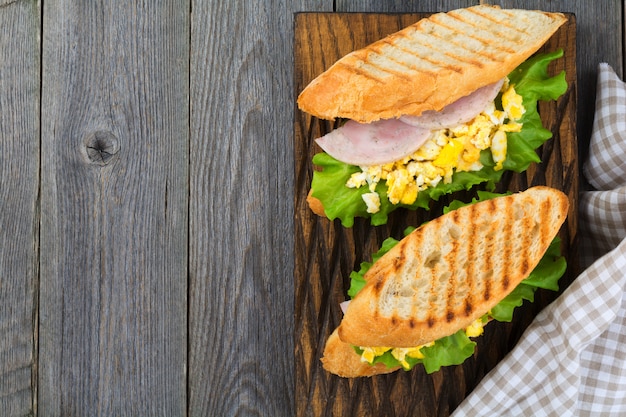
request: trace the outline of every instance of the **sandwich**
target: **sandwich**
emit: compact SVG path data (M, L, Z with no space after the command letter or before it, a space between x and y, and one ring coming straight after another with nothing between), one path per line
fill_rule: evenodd
M386 224L389 213L400 207L428 209L430 202L446 194L469 189L478 184L495 185L505 171L524 172L532 162L540 162L536 149L551 137L552 133L543 127L537 108L538 101L556 100L568 89L564 71L552 77L548 73L549 64L563 55L563 50L535 54L566 20L563 14L526 10L510 10L488 5L478 6L435 14L367 46L344 56L308 84L298 96L297 103L300 109L314 117L331 121L335 128L315 141L322 150L313 157L314 170L308 202L313 211L332 220L338 218L345 227L351 227L356 217L368 217L373 225Z
M512 321L513 309L527 300L532 301L537 287L558 291L558 280L565 273L566 261L560 254L560 242L557 235L568 214L568 197L560 191L546 186L536 186L521 192L505 195L482 193L479 201L466 205L455 203L448 212L410 231L401 241L387 239L371 263L362 263L360 271L353 273L349 294L351 299L342 305L344 313L340 323L327 340L321 362L327 371L343 377L373 376L402 369L409 370L420 363L428 373L435 372L443 366L458 365L474 354L476 344L472 339L482 335L484 326L492 320Z

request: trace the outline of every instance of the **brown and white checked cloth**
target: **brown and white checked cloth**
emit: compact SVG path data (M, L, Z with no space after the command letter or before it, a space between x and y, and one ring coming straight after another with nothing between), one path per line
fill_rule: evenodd
M528 328L515 348L479 385L453 413L454 417L471 416L626 416L626 185L626 86L609 65L603 63L598 66L598 83L595 116L588 158L583 169L586 179L596 189L582 192L580 198L579 217L582 261L586 268L560 297L542 311Z

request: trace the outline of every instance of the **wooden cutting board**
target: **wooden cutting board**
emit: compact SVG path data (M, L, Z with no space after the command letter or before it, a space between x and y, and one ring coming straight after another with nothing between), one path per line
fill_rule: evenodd
M333 128L328 122L318 120L296 109L295 116L295 271L295 333L296 407L298 416L448 416L477 384L513 347L537 313L559 294L538 290L534 303L527 303L517 309L512 323L491 322L486 328L485 334L477 339L476 353L462 365L447 367L429 376L420 365L409 372L402 371L370 378L346 379L329 374L321 366L320 359L326 339L341 320L340 302L346 299L350 272L359 267L360 262L368 261L386 237L401 238L405 226L418 225L441 212L440 207L451 199L444 198L429 211L408 212L400 209L391 214L387 226L372 227L366 219L357 219L353 228L346 229L337 221L332 222L311 213L306 202L313 171L311 157L320 150L313 140ZM544 184L563 190L570 198L570 213L561 233L563 253L568 257L568 270L561 280L561 292L578 273L576 258L576 242L579 168L577 163L576 120L576 63L575 17L568 14L568 20L540 51L564 50L564 57L551 65L550 71L553 75L564 69L570 89L558 102L540 103L540 111L545 128L552 130L554 137L538 150L543 163L532 166L525 174L506 173L497 189L516 191L535 185ZM300 13L295 15L295 97L314 78L342 56L415 22L428 14L316 13ZM467 199L472 193L464 193L463 198Z

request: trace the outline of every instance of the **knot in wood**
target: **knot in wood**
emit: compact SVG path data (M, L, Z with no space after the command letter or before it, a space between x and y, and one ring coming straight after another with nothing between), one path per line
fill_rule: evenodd
M87 136L84 142L86 156L90 163L101 166L107 165L112 161L114 156L119 152L119 144L117 139L111 132L105 131L96 131Z

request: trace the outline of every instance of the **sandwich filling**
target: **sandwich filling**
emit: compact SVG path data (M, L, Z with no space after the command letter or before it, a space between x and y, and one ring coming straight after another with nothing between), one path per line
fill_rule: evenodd
M361 361L368 363L372 365L380 361L388 364L388 366L393 367L396 361L404 370L410 370L417 363L422 362L427 366L433 362L429 348L436 347L436 343L441 343L444 341L433 341L420 346L409 348L387 347L359 347L354 349L361 355ZM475 321L468 327L460 330L455 336L458 341L456 346L448 349L451 357L458 357L458 360L452 360L448 362L441 362L440 366L444 366L462 363L466 358L464 352L473 353L475 344L469 340L473 338L483 335L484 327L490 320L489 313L481 318ZM455 348L462 347L459 352L455 352ZM432 372L428 367L427 371ZM440 368L432 370L435 371ZM384 357L390 355L390 357Z
M422 349L431 347L435 345L435 341L419 346L411 348L385 347L359 347L356 352L361 351L361 361L373 364L377 358L382 356L389 352L394 359L406 370L410 370L413 366L408 361L412 359L422 360L426 358L425 353L422 352ZM483 334L485 325L489 319L487 314L485 316L475 321L469 326L463 330L467 338L477 337Z
M370 191L361 195L369 213L376 213L380 211L380 196L376 190L380 181L385 183L387 191L386 198L393 204L411 205L416 201L418 193L429 187L436 187L440 182L450 185L454 172L480 171L484 166L481 160L481 151L489 150L494 163L493 169L497 171L501 170L507 154L507 132L520 132L523 124L520 120L525 112L522 96L516 93L515 86L510 84L507 77L501 84L501 106L496 107L496 103L493 99L474 117L466 123L456 124L431 131L428 140L414 152L396 161L379 165L360 166L360 171L353 173L345 184L350 188L367 187Z
M419 147L400 158L384 163L358 164L343 162L326 152L320 152L313 157L313 163L318 167L313 172L311 195L320 201L326 216L332 220L338 218L344 227L352 227L355 217L368 217L373 225L385 224L390 213L399 207L429 209L431 200L438 200L440 196L467 189L478 184L497 184L504 171L524 172L532 163L541 162L535 150L552 137L551 131L544 128L537 107L539 101L557 100L568 88L564 71L554 76L548 75L548 65L563 55L563 50L547 54L539 54L529 59L509 74L495 98L468 122L439 129L427 129L427 137Z

